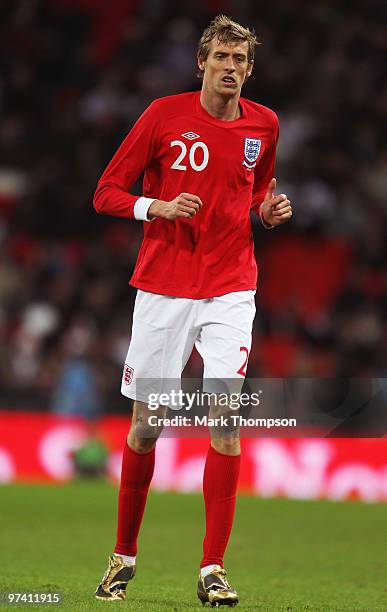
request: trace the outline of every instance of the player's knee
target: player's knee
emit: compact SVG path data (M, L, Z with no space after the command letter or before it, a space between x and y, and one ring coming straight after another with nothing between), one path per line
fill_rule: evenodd
M147 419L142 419L140 418L133 422L128 435L128 444L135 452L142 453L150 451L155 446L163 428L150 425Z
M240 454L240 444L239 437L234 437L224 436L222 437L212 438L212 446L220 453L227 455L236 455Z
M162 418L165 414L166 410L164 407L160 407L156 412L150 412L146 404L136 401L133 408L132 421L130 430L128 436L128 445L137 452L147 452L155 446L156 442L162 431L163 427L163 419Z
M147 419L139 419L132 423L131 430L134 438L141 440L146 439L144 440L150 439L157 440L160 435L162 431L163 427L162 425L155 425Z
M130 448L135 452L139 454L143 454L148 452L152 450L156 446L157 438L142 438L135 435L130 431L127 438L127 443Z

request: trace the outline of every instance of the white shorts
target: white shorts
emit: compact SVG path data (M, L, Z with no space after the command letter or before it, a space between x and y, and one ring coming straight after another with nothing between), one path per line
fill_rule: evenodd
M243 384L251 345L252 326L255 313L255 291L251 290L229 293L218 297L203 299L188 299L151 293L138 290L135 302L131 340L124 367L121 391L126 397L148 403L149 393L168 393L172 387L176 389L176 381L180 386L181 374L195 345L204 362L204 382L208 379L233 379L240 391Z

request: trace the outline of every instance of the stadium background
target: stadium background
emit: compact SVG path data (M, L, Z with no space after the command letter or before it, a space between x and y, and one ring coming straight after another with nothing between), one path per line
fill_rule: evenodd
M1 79L0 84L0 401L2 423L1 460L3 481L21 477L62 478L42 468L34 476L18 468L29 433L26 423L40 415L34 454L38 457L47 422L71 427L49 447L67 472L69 451L79 443L72 416L82 417L75 427L98 428L98 419L128 412L128 402L118 394L122 365L129 338L135 292L127 283L135 263L142 232L141 224L96 215L91 199L100 174L137 117L153 98L199 88L195 66L196 43L204 26L220 11L254 27L263 45L257 48L254 76L246 85L244 95L274 108L280 117L281 132L276 173L280 191L288 194L295 206L292 223L268 233L253 219L260 274L253 345L249 365L250 377L386 377L387 306L387 159L385 149L387 117L386 4L376 0L347 3L281 1L261 4L246 1L167 1L4 0L0 8ZM343 462L363 462L361 498L387 499L384 471L385 445L354 441ZM304 456L296 444L278 441L277 454L291 470ZM201 362L195 353L184 374L200 377ZM330 487L298 491L292 496L323 496ZM331 441L331 456L340 456L341 450ZM124 433L128 418L124 416L117 427ZM247 489L262 492L251 480ZM279 486L273 493L293 494ZM358 471L349 482L361 482ZM347 483L344 495L354 494ZM320 456L318 443L312 456Z
M344 2L279 0L263 3L246 0L1 0L0 9L0 433L1 591L60 591L63 595L62 610L96 610L93 592L113 543L122 444L128 424L128 402L118 394L122 363L129 339L134 292L128 285L141 238L141 224L97 216L92 207L92 195L101 172L139 114L153 98L200 87L195 75L195 45L203 27L220 11L255 27L263 44L257 50L255 72L244 93L278 111L281 127L277 174L280 190L287 192L295 205L292 223L268 233L253 221L260 275L250 377L386 377L386 275L387 159L385 151L387 116L386 3L378 0ZM335 612L386 611L386 504L343 501L352 497L370 502L387 501L387 439L330 439L246 439L235 523L226 558L232 584L239 588L242 610ZM140 538L139 573L130 588L130 610L161 612L196 607L194 585L203 534L203 501L198 492L208 440L165 438L159 441L155 476ZM108 479L73 479L74 475L90 470L107 469ZM194 354L185 374L200 376L200 360Z

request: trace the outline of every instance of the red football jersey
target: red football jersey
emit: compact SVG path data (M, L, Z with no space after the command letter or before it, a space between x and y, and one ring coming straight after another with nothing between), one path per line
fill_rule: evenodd
M178 218L173 221L157 218L150 222L144 222L144 236L133 276L130 283L139 289L160 294L196 299L219 296L229 292L255 289L257 277L249 210L258 211L274 172L275 154L279 128L276 114L268 108L243 98L240 99L241 117L232 121L222 121L208 114L200 102L200 91L157 99L149 106L133 127L101 177L94 198L94 206L98 212L129 218L140 218L136 212L136 204L140 203L139 197L127 192L144 170L143 197L170 201L183 191L199 196L204 205L192 219Z

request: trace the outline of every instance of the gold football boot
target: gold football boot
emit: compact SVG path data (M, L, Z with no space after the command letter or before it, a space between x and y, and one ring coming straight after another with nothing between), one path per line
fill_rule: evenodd
M227 605L231 607L235 606L239 601L239 597L236 591L230 587L226 578L226 571L218 565L212 572L203 578L199 575L197 594L202 603L203 607L208 602L213 608L221 605Z
M126 594L126 588L129 581L134 577L136 569L136 565L126 565L119 554L113 553L109 558L108 567L100 583L95 592L95 597L100 600L110 601L115 600L125 600Z

